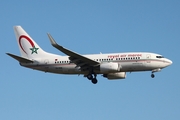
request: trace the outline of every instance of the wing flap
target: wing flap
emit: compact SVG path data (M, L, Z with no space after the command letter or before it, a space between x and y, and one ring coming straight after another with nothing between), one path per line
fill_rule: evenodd
M33 61L25 58L14 55L10 53L6 53L6 54L15 59L21 63L33 63Z

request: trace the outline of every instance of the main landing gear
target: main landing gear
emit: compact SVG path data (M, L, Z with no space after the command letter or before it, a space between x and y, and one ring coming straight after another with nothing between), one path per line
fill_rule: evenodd
M91 81L93 84L97 84L98 80L97 82L96 76L98 75L94 74L88 74L87 77L90 81L91 79ZM93 75L94 75L94 76L93 77Z

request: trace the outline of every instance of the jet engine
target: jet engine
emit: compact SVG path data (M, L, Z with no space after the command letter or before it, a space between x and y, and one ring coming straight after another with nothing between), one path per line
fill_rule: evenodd
M100 66L100 71L103 73L116 72L120 71L121 66L119 65L121 64L111 62L109 63L101 63Z
M119 79L125 79L126 77L126 72L115 72L117 73L113 73L103 74L103 77L105 77L110 80Z

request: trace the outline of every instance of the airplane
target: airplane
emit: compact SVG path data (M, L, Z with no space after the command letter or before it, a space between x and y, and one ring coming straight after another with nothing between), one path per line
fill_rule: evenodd
M120 80L126 78L126 72L150 71L151 71L151 77L153 78L155 77L154 72L158 72L172 64L172 61L166 58L159 54L148 52L128 52L122 53L94 54L82 55L66 48L56 43L56 42L53 38L49 33L47 34L50 40L51 45L68 56L63 56L46 52L31 38L21 26L14 26L15 35L17 40L21 56L19 56L9 53L5 53L19 62L21 66L32 69L46 72L60 74L83 75L94 84L98 83L97 76L99 73L104 77L110 80Z

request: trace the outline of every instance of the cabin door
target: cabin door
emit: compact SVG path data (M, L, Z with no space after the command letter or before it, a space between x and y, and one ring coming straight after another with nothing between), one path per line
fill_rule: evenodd
M150 61L151 58L151 55L149 54L147 54L146 57L146 63L151 63L151 59Z

